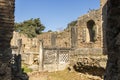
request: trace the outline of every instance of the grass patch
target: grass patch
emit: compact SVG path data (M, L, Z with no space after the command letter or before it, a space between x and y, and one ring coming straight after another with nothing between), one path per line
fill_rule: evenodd
M40 75L35 76L37 75L33 76L30 76L30 80L103 80L99 77L98 77L87 74L80 73L75 71L63 70L63 71L49 72L42 72L38 74Z
M28 68L26 65L22 65L22 68L25 73L32 72L32 69Z
M81 77L80 74L76 72L71 72L67 70L63 70L65 71L61 71L53 72L49 73L49 76L50 80L89 80L86 76L82 75ZM82 79L83 76L84 79Z

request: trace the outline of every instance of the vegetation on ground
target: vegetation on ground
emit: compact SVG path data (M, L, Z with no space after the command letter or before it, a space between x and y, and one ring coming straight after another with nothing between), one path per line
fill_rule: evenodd
M94 76L87 73L82 73L74 71L70 71L66 69L67 70L53 72L38 72L40 73L35 75L29 76L30 78L30 80L102 80L102 78L98 76Z
M28 68L26 65L22 65L23 72L27 73L32 72L32 69Z

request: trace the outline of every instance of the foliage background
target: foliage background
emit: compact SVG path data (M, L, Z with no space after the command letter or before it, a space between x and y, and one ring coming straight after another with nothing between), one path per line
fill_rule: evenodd
M42 32L45 28L45 26L41 23L40 18L34 18L36 19L31 18L31 19L24 21L20 23L15 23L15 31L22 33L26 35L30 38L36 37L37 35L42 33Z

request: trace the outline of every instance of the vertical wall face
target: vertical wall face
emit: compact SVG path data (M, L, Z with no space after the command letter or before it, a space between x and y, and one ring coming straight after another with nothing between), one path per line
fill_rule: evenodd
M102 40L103 44L103 53L106 54L108 53L107 50L106 37L106 33L107 19L107 5L106 4L107 0L100 0L100 7L101 13L101 17L102 31L102 35L103 37L102 38L103 42Z
M101 17L101 11L99 10L95 10L93 11L92 11L85 15L78 18L77 29L77 44L76 44L78 48L102 48L103 47L102 43L103 45L102 39L103 35L102 37L102 32Z
M57 34L53 33L51 35L51 47L56 47L56 35Z
M11 68L9 62L11 58L11 54L10 43L12 37L12 33L14 24L14 0L0 0L0 80L11 80Z
M11 37L12 39L12 35L14 23L14 0L0 0L0 58L4 56L6 56L6 59L8 57L10 52L6 53L3 52L6 52L7 49L9 52ZM4 59L6 60L5 57Z
M114 52L118 49L119 49L120 41L119 43L120 37L120 21L119 23L120 19L120 11L119 7L120 5L120 1L118 0L113 1L115 0L108 0L107 9L107 14L108 12L107 17L107 24L106 33L107 37L106 35L107 39L108 51L111 52L111 51Z
M108 59L106 71L105 80L120 80L120 0L108 0L107 5L107 19L106 34L107 45L108 51Z
M100 9L102 9L106 3L107 0L100 0Z
M77 39L77 31L76 27L72 27L71 30L71 48L75 48L76 47Z

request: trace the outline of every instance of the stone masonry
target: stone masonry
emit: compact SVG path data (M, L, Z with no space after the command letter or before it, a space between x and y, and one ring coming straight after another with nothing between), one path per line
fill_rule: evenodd
M37 40L43 40L44 49L45 48L75 48L73 47L78 48L96 48L103 49L104 45L103 44L103 32L102 21L103 23L102 16L102 9L104 5L106 0L100 0L100 8L96 10L92 10L90 11L86 14L82 16L78 17L77 22L78 23L74 26L72 26L68 28L63 31L57 32L58 31L54 32L45 32L42 34L37 36L36 39L34 39L26 38L24 35L16 33L15 31L14 36L11 44L14 45L16 45L16 40L22 38L24 40L23 45L28 48L29 46L29 48L33 46L32 44L35 44L37 48L38 45L40 45L36 43L39 43L35 40L39 39Z
M108 59L107 63L106 72L104 79L105 78L104 80L120 80L120 21L119 23L120 19L120 0L107 0L107 4L106 2L107 8L107 14L106 19L107 19L106 34L107 45L108 53Z
M0 0L0 80L28 80L28 77L26 73L23 73L22 69L21 68L21 57L20 53L19 55L14 55L13 56L10 42L11 40L13 35L14 21L14 12L15 4L15 0Z
M10 43L12 36L13 29L14 23L14 2L16 1L12 0L0 0L0 80L10 80L12 79L11 75L12 77L11 69L10 60L12 57L12 51L10 47Z

